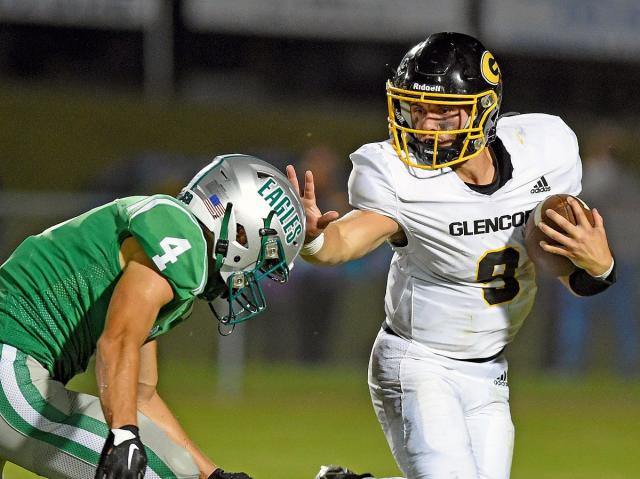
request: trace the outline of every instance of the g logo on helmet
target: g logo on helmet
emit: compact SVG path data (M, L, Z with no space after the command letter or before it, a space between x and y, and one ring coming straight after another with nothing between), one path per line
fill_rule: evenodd
M483 77L486 81L492 85L497 85L500 80L500 70L496 60L493 55L489 51L485 51L482 56L481 61L481 72Z

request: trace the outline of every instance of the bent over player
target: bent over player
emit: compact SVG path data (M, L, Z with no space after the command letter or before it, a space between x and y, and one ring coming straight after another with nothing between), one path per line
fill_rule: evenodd
M196 297L208 301L223 328L229 329L266 308L260 282L265 278L286 282L290 265L301 248L304 235L304 214L296 194L284 175L264 161L245 155L220 155L198 173L176 198L161 195L120 198L26 239L0 268L0 472L6 460L48 478L104 479L173 478L250 479L246 473L227 473L207 457L190 439L156 391L158 377L155 339L188 317ZM85 369L94 351L99 398L65 389L65 383Z
M349 180L349 196L353 211L337 221L337 212L321 213L315 203L312 172L306 172L302 199L307 218L307 241L302 253L309 262L332 265L361 257L387 241L393 249L384 305L386 316L370 355L369 386L374 408L399 467L406 478L508 479L514 442L514 429L510 414L507 362L503 353L532 307L536 291L534 266L525 249L523 227L529 212L548 194L581 192L581 164L575 135L560 118L538 113L498 117L502 90L501 72L493 55L476 39L459 33L438 33L411 48L386 86L391 140L364 145L350 156L354 167ZM550 211L544 221L558 223L566 234L554 232L545 224L540 227L560 245L544 244L544 250L570 258L577 270L562 281L579 296L598 293L614 282L613 261L600 214L594 211L595 227L586 220L581 208L573 204L578 222L576 226ZM323 467L317 479L341 479L363 477L339 467ZM294 188L299 189L294 168L287 169Z

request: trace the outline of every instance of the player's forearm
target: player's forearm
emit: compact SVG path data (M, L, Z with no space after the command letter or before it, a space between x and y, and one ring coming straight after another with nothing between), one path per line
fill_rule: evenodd
M360 258L375 249L399 231L399 225L395 220L377 213L367 211L353 210L342 218L329 224L324 230L323 243L321 249L313 248L313 255L304 255L305 247L301 253L304 259L314 264L331 265L343 263Z
M176 443L188 450L199 468L201 478L208 478L217 467L196 445L189 437L161 397L156 393L151 396L149 400L139 404L139 411L154 422Z
M372 241L359 235L355 234L347 228L342 228L340 224L337 222L329 225L324 232L324 240L321 248L312 255L305 255L302 252L302 257L310 263L329 266L343 263L360 258L379 246L384 240L376 241Z
M112 339L103 337L98 342L96 356L96 376L101 404L106 421L110 428L116 428L126 425L137 425L136 391L138 378L139 364L139 345L134 342L123 339Z

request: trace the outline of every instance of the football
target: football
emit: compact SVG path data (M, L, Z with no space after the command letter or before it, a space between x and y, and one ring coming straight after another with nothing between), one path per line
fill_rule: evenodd
M559 232L564 233L561 227L545 215L546 210L550 209L555 211L573 224L578 224L571 206L566 199L571 195L565 194L554 194L541 201L529 216L525 229L525 247L530 258L536 266L536 269L553 276L563 276L571 274L575 268L572 262L567 258L544 251L538 243L543 240L551 244L558 244L546 235L536 226L543 220L548 225ZM591 210L583 200L574 196L578 201L591 225L595 225Z

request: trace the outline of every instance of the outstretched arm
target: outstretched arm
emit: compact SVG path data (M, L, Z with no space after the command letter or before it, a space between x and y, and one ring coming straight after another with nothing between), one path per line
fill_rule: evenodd
M299 192L306 216L306 232L305 245L313 242L318 244L319 239L322 246L311 254L305 254L305 248L301 253L302 257L307 261L317 264L332 265L342 263L359 258L370 252L387 240L403 233L399 225L394 219L372 211L354 210L338 220L339 214L333 210L323 214L319 209L316 202L312 171L305 171L304 190L300 188L294 167L290 165L287 168L287 175L294 189Z
M301 253L304 259L314 264L335 265L357 259L367 254L398 233L402 231L396 221L388 217L372 211L353 210L342 218L328 225L324 231L324 241L321 248L312 255L305 255Z

